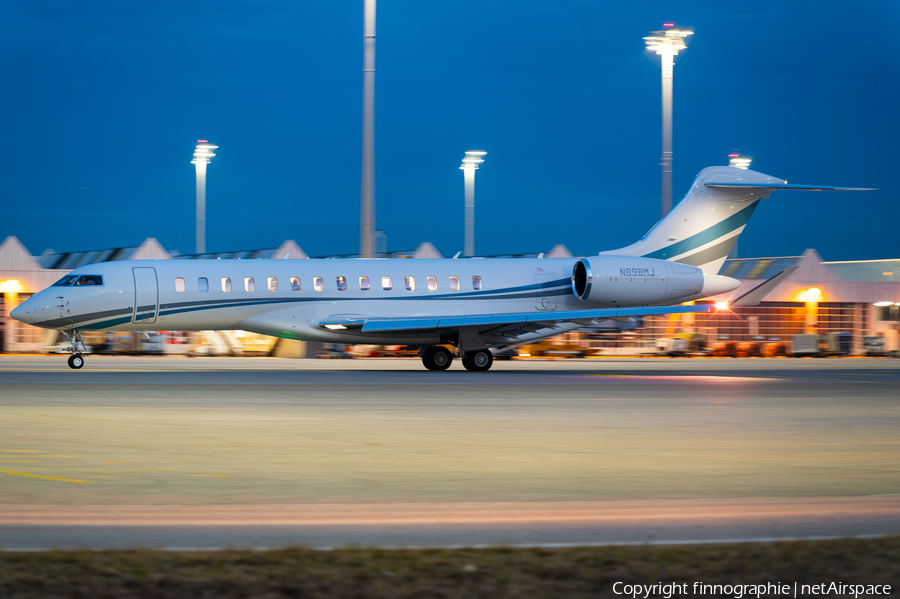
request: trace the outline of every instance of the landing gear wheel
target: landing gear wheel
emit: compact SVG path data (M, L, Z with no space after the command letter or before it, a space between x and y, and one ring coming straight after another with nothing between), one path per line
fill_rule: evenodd
M80 355L74 354L68 358L68 364L70 368L75 369L81 369L84 365L84 357Z
M453 358L451 353L446 348L438 346L427 349L423 356L423 363L427 369L438 371L446 370L451 365Z
M493 355L488 349L466 354L462 359L464 367L469 371L478 372L483 372L489 370L493 363Z

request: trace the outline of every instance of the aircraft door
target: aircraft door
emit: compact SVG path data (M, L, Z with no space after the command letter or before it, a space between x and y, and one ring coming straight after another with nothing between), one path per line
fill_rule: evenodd
M133 268L133 273L135 285L135 309L133 318L133 322L137 324L151 324L156 322L158 307L158 286L155 268L149 267L141 267L137 268Z
M556 295L549 295L545 296L540 296L536 297L536 310L547 311L556 310L557 306L557 300ZM539 285L543 285L553 281L557 278L554 274L546 273L535 275L535 283ZM548 288L540 287L539 291L545 291L549 293L555 291Z

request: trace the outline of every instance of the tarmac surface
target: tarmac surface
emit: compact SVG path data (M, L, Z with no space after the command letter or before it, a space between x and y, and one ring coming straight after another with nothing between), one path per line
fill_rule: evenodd
M0 361L0 549L143 547L188 548L371 545L387 546L534 545L679 542L881 535L900 531L900 359L604 359L497 362L489 373L469 373L456 363L448 372L428 372L415 360L306 360L251 358L88 357L84 370L70 371L63 356L1 356Z

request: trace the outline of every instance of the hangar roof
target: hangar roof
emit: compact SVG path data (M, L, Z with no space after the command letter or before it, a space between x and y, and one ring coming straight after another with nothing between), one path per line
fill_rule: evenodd
M0 245L0 270L4 271L33 269L36 261L41 269L71 270L89 264L112 261L148 259L192 259L211 258L234 259L279 258L300 259L309 257L294 240L286 240L279 248L257 249L183 255L168 251L154 238L148 238L139 246L59 253L49 248L41 256L33 258L16 238L10 237ZM825 262L815 250L808 250L801 256L758 258L738 258L726 260L719 274L742 280L766 280L793 264L802 267L790 278L798 280L820 280L872 282L900 282L900 259ZM438 251L432 244L425 242L414 252L391 252L390 257L441 257ZM545 257L570 257L571 253L563 246L557 245ZM533 258L538 254L521 254L490 257Z

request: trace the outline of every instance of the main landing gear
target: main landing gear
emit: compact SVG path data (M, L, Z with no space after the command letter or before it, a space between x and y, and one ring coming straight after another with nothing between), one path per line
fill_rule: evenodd
M454 357L450 350L442 346L434 346L422 349L419 353L422 358L424 366L429 370L440 371L448 369L452 363ZM493 354L487 349L463 352L462 361L463 365L467 370L475 372L483 372L489 370L493 363Z
M62 331L63 335L68 339L72 354L68 359L68 364L71 369L80 369L84 366L85 360L84 356L85 346L80 334L77 330L73 329L72 331Z
M483 372L489 370L493 363L493 354L488 350L480 350L478 351L465 353L462 359L463 366L469 371L478 372Z
M420 353L425 367L430 370L439 371L446 370L452 364L453 356L447 348L440 346L433 346L424 349L424 351Z

